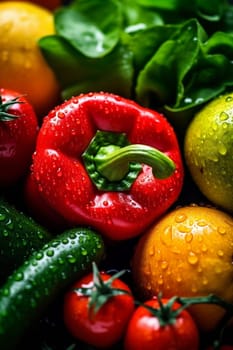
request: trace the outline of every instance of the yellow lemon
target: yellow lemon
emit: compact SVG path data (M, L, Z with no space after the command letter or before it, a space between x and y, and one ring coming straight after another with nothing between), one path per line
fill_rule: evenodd
M164 297L181 296L205 296L212 293L224 299L229 302L233 302L233 266L232 262L233 252L233 218L229 215L222 211L212 208L195 205L188 206L177 208L166 214L140 238L136 246L132 261L132 270L133 280L140 297L145 298L149 298L161 292ZM214 330L217 324L224 314L224 310L220 306L201 304L203 305L192 306L190 310L202 331L210 331Z
M38 116L42 117L59 101L59 85L52 70L50 68L44 58L38 46L38 41L42 36L54 34L54 25L52 12L33 3L16 1L4 1L0 3L0 86L6 88L12 89L26 96L33 106Z
M233 93L227 93L216 98L202 108L194 117L187 129L184 142L184 155L187 166L194 181L202 193L214 204L228 211L233 212L233 156L232 152L233 148Z

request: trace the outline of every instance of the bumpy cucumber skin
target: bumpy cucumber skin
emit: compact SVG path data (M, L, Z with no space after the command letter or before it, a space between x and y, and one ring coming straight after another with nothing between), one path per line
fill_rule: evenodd
M58 294L67 286L85 273L91 271L93 260L98 264L104 256L104 243L100 235L87 228L77 228L68 230L54 238L41 249L36 252L17 269L12 274L4 285L0 290L0 349L9 350L15 350L28 329L43 313Z
M22 212L18 210L4 199L0 197L0 267L1 265L0 274L0 279L4 280L8 275L12 273L14 269L21 265L33 252L43 247L44 244L50 241L54 237L46 229L35 222L32 218L27 216Z

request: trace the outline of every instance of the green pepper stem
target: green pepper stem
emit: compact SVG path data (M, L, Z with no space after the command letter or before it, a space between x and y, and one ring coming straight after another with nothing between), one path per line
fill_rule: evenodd
M156 178L163 179L168 177L172 174L175 169L175 165L173 161L166 155L157 149L146 145L138 144L131 144L126 146L122 147L113 146L113 145L101 147L98 153L96 154L95 159L96 166L99 172L110 181L119 181L126 175L129 170L129 166L130 162L136 162L146 164L152 167L153 174Z
M98 190L107 191L124 191L129 190L135 180L142 169L142 165L146 164L152 167L153 175L160 179L164 179L170 176L175 169L175 164L169 157L157 149L147 145L139 144L130 144L125 133L120 133L98 130L91 141L88 147L82 155L86 169L93 183L94 183Z

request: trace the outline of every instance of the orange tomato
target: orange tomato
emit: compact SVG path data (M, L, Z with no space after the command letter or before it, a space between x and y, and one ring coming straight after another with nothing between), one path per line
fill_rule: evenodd
M135 285L140 295L144 298L149 298L162 292L163 297L168 298L174 296L205 296L212 293L217 295L229 302L233 302L233 266L232 262L233 250L233 217L221 211L213 208L194 205L185 207L178 208L168 213L145 233L138 242L132 261L132 272ZM210 331L214 330L217 324L224 314L224 310L220 306L201 304L192 306L190 310L199 326L204 331Z

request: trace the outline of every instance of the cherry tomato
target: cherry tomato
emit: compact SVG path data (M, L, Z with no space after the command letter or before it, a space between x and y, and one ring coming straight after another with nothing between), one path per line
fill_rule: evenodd
M25 175L31 163L31 159L34 149L39 127L37 117L33 108L26 98L16 91L1 88L0 91L0 169L1 167L0 176L0 187L9 186L15 184L21 177Z
M160 303L156 297L145 302L144 304L139 306L134 312L129 322L124 340L125 350L188 350L198 350L199 346L199 333L196 324L187 310L181 310L175 315L175 311L180 307L180 303L174 302L171 307L166 307L168 304L168 299L162 299L161 298ZM161 302L163 306L161 308Z
M122 338L128 322L134 310L134 299L129 288L125 282L118 278L111 279L112 276L103 271L98 274L97 283L95 273L91 273L85 276L80 280L75 283L65 296L64 305L64 322L68 330L72 336L89 344L101 348L106 348L115 344ZM87 294L82 293L87 289ZM123 293L118 290L124 291Z

